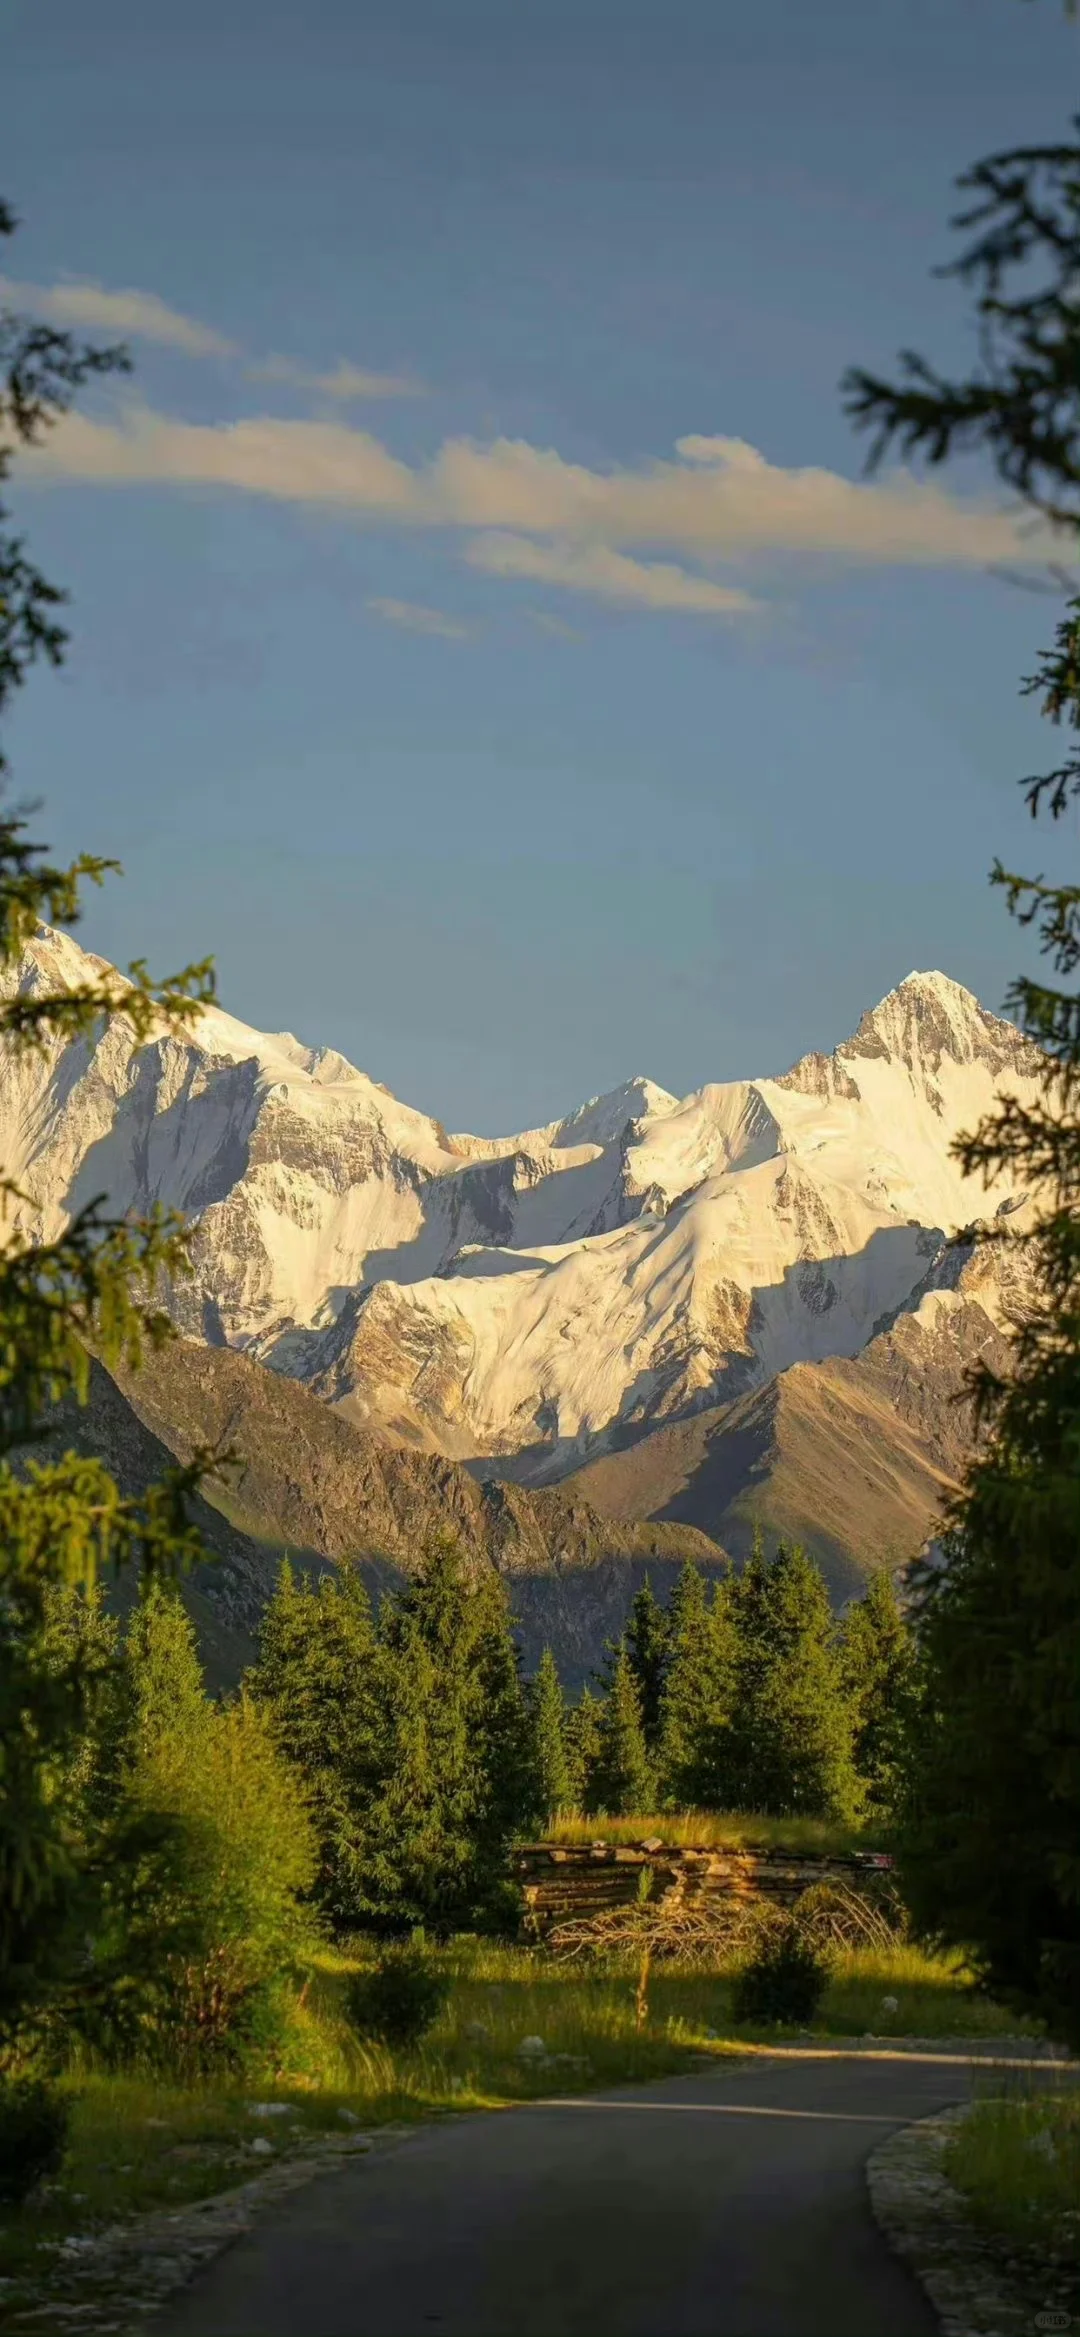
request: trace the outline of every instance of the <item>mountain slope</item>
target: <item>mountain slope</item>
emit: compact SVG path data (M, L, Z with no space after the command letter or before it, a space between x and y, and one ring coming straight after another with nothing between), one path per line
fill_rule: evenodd
M661 1427L625 1451L599 1458L566 1482L606 1513L692 1523L721 1539L737 1560L746 1555L756 1526L803 1541L819 1559L835 1599L854 1596L876 1566L906 1562L933 1536L976 1441L966 1375L979 1362L1001 1371L1008 1362L1005 1313L1023 1292L1024 1270L1008 1253L945 1250L917 1307L903 1311L856 1356L797 1365L731 1404Z
M607 1636L617 1634L646 1567L663 1581L690 1556L712 1571L726 1568L725 1554L693 1526L607 1520L580 1494L480 1484L457 1464L378 1443L304 1390L242 1355L177 1340L146 1360L139 1373L112 1376L94 1361L89 1405L64 1404L44 1448L50 1455L71 1447L100 1456L127 1492L141 1491L172 1457L187 1461L198 1447L232 1448L240 1464L207 1484L207 1498L194 1504L194 1519L217 1561L191 1578L190 1597L214 1678L233 1678L250 1655L260 1617L286 1550L310 1563L357 1561L375 1590L412 1572L430 1534L453 1530L474 1566L494 1565L507 1582L527 1666L532 1669L544 1644L552 1644L565 1679L575 1683L600 1659Z
M1011 1205L1007 1182L985 1197L963 1181L950 1147L1005 1088L1033 1095L1039 1062L1021 1036L943 974L912 974L830 1055L810 1054L781 1077L707 1085L681 1101L641 1078L543 1128L496 1140L452 1134L329 1051L252 1030L214 1008L183 1039L164 1032L138 1047L121 1017L96 1040L2 1062L0 1163L30 1197L17 1222L28 1234L56 1232L79 1202L104 1191L119 1210L163 1202L191 1216L193 1277L168 1295L176 1323L190 1337L242 1352L305 1384L352 1423L423 1455L468 1461L475 1473L546 1486L668 1424L749 1398L782 1374L860 1356L885 1319L914 1305L944 1241L975 1215ZM89 962L70 939L43 927L9 980L26 989L85 977Z

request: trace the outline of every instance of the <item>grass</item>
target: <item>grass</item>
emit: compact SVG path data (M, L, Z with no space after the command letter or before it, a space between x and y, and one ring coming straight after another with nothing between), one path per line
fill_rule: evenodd
M342 2129L342 2112L367 2129L675 2074L701 2061L778 2039L775 2031L736 2029L729 2012L733 1969L706 1963L654 1967L649 1979L645 2025L636 2023L637 1965L628 1959L585 1968L556 1963L541 1950L462 1936L438 1953L453 1978L450 1999L420 2050L398 2054L354 2035L344 2012L348 1977L373 1953L369 1942L321 1953L297 2007L284 2068L240 2081L182 2087L143 2074L113 2075L88 2065L63 2080L72 2097L72 2136L60 2177L12 2214L0 2214L0 2274L5 2325L31 2330L54 2255L63 2242L154 2209L177 2209L247 2179L271 2161L250 2148L258 2136L280 2151L298 2146L313 2132ZM959 1959L934 1959L907 1945L883 1955L859 1951L839 1957L813 2033L822 2040L855 2034L987 2037L1015 2030L1019 2024L974 1990ZM259 2100L287 2104L284 2113L260 2121L250 2107ZM526 2036L543 2040L543 2055L523 2056L519 2047ZM896 2011L885 2012L883 1997L896 1997Z
M992 2096L974 2101L946 2150L945 2171L967 2200L972 2216L1004 2249L1031 2259L1031 2269L1041 2277L1054 2274L1076 2293L1070 2301L1080 2302L1080 2095L1073 2073L1062 2072L1057 2088L1048 2084L1045 2070L999 2073Z
M638 1844L653 1837L672 1847L771 1849L821 1855L842 1855L879 1848L882 1837L870 1826L857 1826L804 1817L778 1818L757 1815L693 1812L674 1815L595 1817L563 1816L552 1822L543 1839L558 1843L587 1843Z

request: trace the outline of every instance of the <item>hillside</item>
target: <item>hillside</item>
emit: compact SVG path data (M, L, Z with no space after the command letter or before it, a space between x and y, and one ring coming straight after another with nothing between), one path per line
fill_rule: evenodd
M219 1561L192 1582L193 1606L219 1676L233 1673L247 1652L282 1556L288 1552L309 1564L358 1560L374 1590L409 1573L430 1534L452 1529L475 1565L494 1564L507 1581L528 1667L550 1642L567 1677L576 1681L601 1656L605 1639L618 1629L647 1564L657 1582L671 1575L688 1555L714 1570L726 1565L723 1553L692 1525L607 1520L581 1495L479 1483L457 1464L379 1443L301 1388L242 1355L177 1339L147 1359L142 1371L113 1378L94 1362L89 1406L65 1405L48 1443L53 1452L71 1445L101 1456L127 1491L141 1489L171 1456L187 1460L198 1446L233 1449L239 1462L208 1486L209 1499L196 1504L196 1521Z
M796 1365L735 1402L660 1428L621 1453L604 1456L567 1482L612 1517L642 1516L698 1526L722 1540L737 1561L745 1556L756 1528L797 1538L815 1552L837 1601L856 1594L875 1567L906 1562L933 1536L973 1447L974 1431L966 1374L979 1362L1000 1370L1008 1359L1003 1317L1007 1301L1016 1297L1020 1269L999 1252L945 1250L935 1286L871 1340L859 1356Z

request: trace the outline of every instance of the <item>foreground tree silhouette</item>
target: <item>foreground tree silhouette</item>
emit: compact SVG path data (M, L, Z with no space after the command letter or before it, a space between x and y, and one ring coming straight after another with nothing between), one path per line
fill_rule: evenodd
M186 1270L183 1228L169 1216L116 1220L99 1201L79 1211L59 1240L36 1246L12 1237L11 1216L26 1200L11 1177L0 1175L0 1200L9 1216L0 1261L0 2071L23 2046L34 2019L71 1970L90 1883L65 1796L51 1790L84 1726L93 1673L74 1633L69 1660L58 1662L46 1612L51 1588L92 1584L101 1572L132 1562L148 1573L177 1569L200 1548L185 1519L185 1496L200 1481L203 1455L135 1500L126 1498L101 1464L69 1454L56 1463L15 1470L10 1455L34 1441L48 1408L70 1391L86 1396L89 1344L107 1360L137 1366L145 1347L169 1336L169 1323L154 1299L162 1276ZM93 1035L107 1016L122 1015L136 1038L185 1020L213 993L210 968L198 965L162 985L151 982L143 964L66 988L19 992L11 976L40 919L76 923L83 882L100 882L113 863L85 854L65 868L30 838L25 818L8 811L0 819L0 1050L38 1049L52 1055L68 1040ZM0 484L8 476L17 447L36 441L91 378L127 366L123 350L82 348L68 335L0 311ZM58 612L64 596L35 568L0 502L0 716L37 661L60 663L67 639ZM14 215L0 203L0 237L13 233Z
M1080 964L1080 887L1024 878L996 864L991 875L1020 924L1033 929L1055 979L1021 978L1008 1003L1043 1054L1042 1098L1032 1107L1008 1099L957 1147L963 1165L987 1179L1006 1166L1028 1181L1037 1197L1037 1230L1018 1236L995 1226L991 1239L1027 1241L1037 1269L1041 1299L1014 1331L1008 1377L983 1369L973 1382L981 1419L993 1432L954 1509L946 1569L924 1571L920 1588L921 1715L912 1736L901 1854L906 1892L923 1926L973 1951L989 1984L1080 2045L1080 994L1071 985ZM988 454L999 476L1074 558L1080 521L1080 142L995 154L958 182L972 200L954 224L976 234L947 273L973 292L981 358L970 375L956 382L909 353L898 386L859 371L847 376L848 410L874 433L873 460L894 447L937 464L972 448ZM1031 813L1060 821L1080 792L1080 597L1073 593L1038 671L1023 685L1067 742L1055 768L1022 781Z

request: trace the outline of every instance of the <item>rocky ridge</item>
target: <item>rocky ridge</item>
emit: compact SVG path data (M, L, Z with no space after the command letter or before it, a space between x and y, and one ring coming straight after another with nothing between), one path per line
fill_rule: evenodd
M974 1355L1000 1353L1008 1296L995 1251L952 1246L966 1225L1013 1211L1020 1196L1005 1179L987 1193L962 1178L952 1145L1006 1091L1035 1094L1040 1060L1020 1034L943 974L911 974L831 1054L809 1053L782 1076L707 1085L681 1100L639 1077L546 1126L501 1139L453 1134L327 1049L256 1031L213 1007L183 1036L163 1030L140 1046L121 1016L95 1038L2 1062L0 1162L27 1196L15 1223L33 1238L55 1234L81 1202L104 1192L116 1210L176 1207L192 1221L192 1276L167 1295L187 1347L183 1387L195 1385L195 1342L222 1360L209 1409L215 1410L233 1358L268 1367L280 1385L279 1435L300 1382L338 1426L364 1432L367 1478L354 1500L384 1541L436 1483L406 1463L431 1463L441 1489L430 1498L470 1536L478 1503L484 1547L542 1566L565 1526L519 1507L521 1492L555 1489L614 1517L698 1527L741 1548L756 1516L802 1531L847 1575L925 1533L966 1452L971 1422L946 1404ZM71 939L43 927L7 981L31 992L97 969ZM333 1491L321 1481L296 1499L318 1546L341 1537ZM180 1433L185 1397L177 1380L152 1423L166 1439ZM277 1542L293 1534L289 1489L275 1480ZM397 1448L391 1490L380 1453Z

